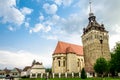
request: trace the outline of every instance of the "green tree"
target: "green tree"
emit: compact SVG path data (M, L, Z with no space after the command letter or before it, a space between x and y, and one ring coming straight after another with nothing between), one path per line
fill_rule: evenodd
M119 42L117 44L116 42L116 47L115 47L114 51L115 55L114 53L114 59L116 66L116 71L119 72L120 72L120 42Z
M105 58L101 58L103 57L99 58L98 58L94 66L94 68L95 72L102 76L102 78L107 71L108 69L107 60L106 62Z
M119 73L120 71L120 42L117 42L115 47L114 48L114 49L111 55L110 68L110 73L114 76L116 72Z
M52 68L46 68L46 72L50 74L49 75L48 77L51 78L52 76Z
M87 77L86 73L83 67L81 73L81 78L84 79L88 78Z
M115 58L114 59L115 55L114 53L111 53L111 60L109 62L109 74L110 72L112 76L115 76L116 69L115 71L116 67Z
M47 68L46 71L47 72L52 73L52 69L51 68Z

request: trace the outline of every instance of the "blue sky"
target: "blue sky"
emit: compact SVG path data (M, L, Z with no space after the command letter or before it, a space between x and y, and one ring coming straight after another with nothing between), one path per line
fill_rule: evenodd
M1 54L0 59L0 69L2 69L6 67L10 68L19 67L17 68L22 68L31 64L34 58L35 59L40 62L43 62L44 67L51 67L52 63L52 54L59 40L62 41L68 42L80 45L82 45L81 38L82 33L82 29L87 26L88 22L89 6L89 0L0 0L0 53ZM110 49L112 49L117 41L120 41L120 22L119 24L120 18L120 0L100 0L102 1L95 0L91 0L93 1L92 6L92 12L96 15L98 23L104 23L105 27L109 32L110 38L109 36Z

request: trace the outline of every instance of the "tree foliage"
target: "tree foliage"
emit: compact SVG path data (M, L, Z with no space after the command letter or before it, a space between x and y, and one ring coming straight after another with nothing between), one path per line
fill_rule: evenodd
M120 42L119 42L117 43L116 44L116 45L113 51L111 56L110 67L110 71L113 76L115 75L115 72L119 73L120 71Z
M81 77L82 79L86 79L87 77L86 73L84 69L84 67L81 72Z
M111 53L111 60L109 62L109 74L110 72L112 76L115 76L115 68L116 66L115 61L115 57L114 59L115 54Z
M46 71L47 72L52 73L52 69L51 68L47 68Z
M107 62L104 58L100 57L102 58L98 58L94 66L94 68L95 72L101 75L102 77L104 73L107 72L108 68Z

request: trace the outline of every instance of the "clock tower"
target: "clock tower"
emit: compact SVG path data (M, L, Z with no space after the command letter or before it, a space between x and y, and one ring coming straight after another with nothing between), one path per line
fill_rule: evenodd
M104 24L99 24L96 19L96 16L92 13L91 8L91 2L89 2L90 4L90 11L88 20L89 20L88 24L86 28L83 28L82 40L83 46L84 57L85 63L85 69L86 71L92 73L90 72L94 72L94 69L93 68L95 63L98 58L102 57L106 59L107 61L110 60L111 56L110 57L109 42L108 44L109 40L109 37L108 32L105 28Z

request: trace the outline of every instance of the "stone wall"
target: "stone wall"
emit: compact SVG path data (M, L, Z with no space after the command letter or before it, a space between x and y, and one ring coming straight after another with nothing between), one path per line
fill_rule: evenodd
M108 33L103 31L103 32L96 30L92 30L82 36L83 49L85 61L85 66L87 70L95 71L93 69L94 64L98 58L103 57L107 60L110 60L110 53L108 41L109 36L108 38Z
M53 55L52 69L52 72L55 73L66 73L66 72L70 73L75 72L76 73L81 71L84 66L84 60L83 56L76 55L75 53L68 53L66 54L59 54Z

